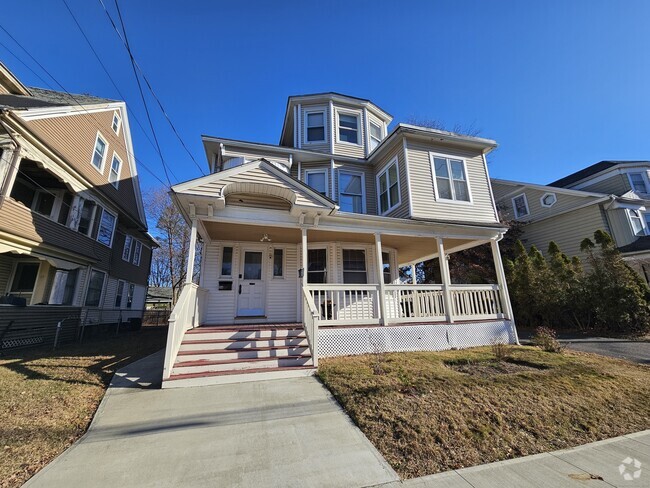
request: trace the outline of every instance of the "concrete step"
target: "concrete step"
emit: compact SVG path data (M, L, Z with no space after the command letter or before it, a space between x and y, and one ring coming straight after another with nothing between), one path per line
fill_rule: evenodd
M208 349L213 350L234 350L256 348L279 347L307 347L308 343L307 339L302 337L290 337L292 338L272 339L264 339L260 338L256 339L240 340L221 339L211 340L196 340L184 339L180 347L179 351L202 350Z
M291 367L304 366L313 364L311 356L307 355L300 355L298 356L292 356L268 358L235 359L219 360L206 359L176 363L172 369L171 376L180 374L218 372L231 371L235 372L244 370L280 368Z
M309 346L293 347L282 346L280 347L266 347L235 349L202 349L184 350L180 351L176 362L180 364L193 361L202 360L217 360L238 359L261 358L296 356L309 353Z
M174 388L204 386L234 383L280 379L309 376L315 374L316 369L308 365L306 366L300 366L268 369L260 368L246 370L199 373L186 373L173 375L162 383L162 389Z
M200 327L186 332L184 340L228 340L243 339L247 340L262 339L305 337L305 333L302 328L290 329L228 329L206 328Z

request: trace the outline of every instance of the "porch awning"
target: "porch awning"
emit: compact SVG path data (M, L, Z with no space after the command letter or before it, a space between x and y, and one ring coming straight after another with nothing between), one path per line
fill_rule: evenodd
M55 268L65 270L73 270L83 266L81 263L76 263L56 257L33 251L28 248L21 248L8 245L9 244L0 243L0 253L7 253L16 254L34 257L42 261L46 261Z

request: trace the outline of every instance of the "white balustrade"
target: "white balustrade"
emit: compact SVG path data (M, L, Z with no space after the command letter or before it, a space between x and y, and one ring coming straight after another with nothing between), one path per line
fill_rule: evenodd
M453 317L457 320L471 320L494 319L503 318L503 309L498 285L454 285L450 287Z

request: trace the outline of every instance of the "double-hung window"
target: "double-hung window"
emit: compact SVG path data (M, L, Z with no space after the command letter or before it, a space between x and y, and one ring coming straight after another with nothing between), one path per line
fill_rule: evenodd
M309 249L308 252L307 279L308 283L327 283L327 249Z
M106 157L107 149L108 144L104 138L98 133L96 139L91 162L94 167L99 171L103 173L104 162Z
M530 213L528 205L527 198L525 194L521 194L512 198L513 209L514 209L515 218L521 218L529 215Z
M369 147L370 151L374 150L380 143L382 139L382 130L380 126L370 121L369 126Z
M645 194L649 193L648 191L648 187L646 182L646 178L643 173L629 173L628 176L632 189L636 192Z
M392 275L390 263L390 254L387 252L382 252L383 278L385 284L390 284L392 281Z
M111 247L116 223L117 217L105 209L102 209L102 214L99 226L97 237L97 241L107 246Z
M127 297L126 308L132 308L134 294L135 286L132 282L128 284L127 293Z
M639 236L646 234L645 227L645 220L639 210L630 209L628 210L630 221L634 235Z
M306 143L325 142L326 138L325 133L325 111L320 111L318 112L306 112Z
M400 197L397 160L396 159L378 175L379 205L380 214L384 214L395 207L400 203Z
M118 112L116 110L113 115L112 124L112 128L115 133L115 134L119 135L119 131L121 126L121 118Z
M340 209L345 212L364 213L364 206L363 175L359 173L355 173L340 171L339 174L339 201Z
M327 196L328 190L328 185L327 170L306 170L305 173L305 178L307 185L322 194Z
M126 235L123 249L122 258L125 261L129 262L131 257L131 251L133 239L131 235Z
M101 271L92 270L88 284L88 287L85 302L85 306L99 306L101 299L105 278L105 273Z
M115 304L114 303L115 308L121 308L123 299L125 285L126 285L125 281L121 280L118 280L117 287L116 295Z
M74 292L76 287L77 273L77 269L73 270L56 270L51 286L50 297L48 303L52 305L71 305L74 299Z
M284 254L283 249L279 248L275 248L273 255L273 278L282 278L284 275Z
M142 243L136 239L133 253L133 257L132 264L139 267L140 263L142 250Z
M359 249L342 249L343 261L343 280L345 284L367 284L366 258L365 254L365 250Z
M79 232L87 236L90 236L92 231L96 212L97 206L93 200L82 199L79 221L77 229Z
M437 156L433 156L433 160L432 164L435 181L436 197L439 199L470 202L470 194L465 165L464 160Z
M354 144L359 144L359 119L358 115L342 113L339 113L338 118L339 122L338 131L339 142L346 142Z
M110 170L108 178L110 183L117 189L119 185L119 181L122 164L121 160L116 153L113 153L113 158L112 158Z

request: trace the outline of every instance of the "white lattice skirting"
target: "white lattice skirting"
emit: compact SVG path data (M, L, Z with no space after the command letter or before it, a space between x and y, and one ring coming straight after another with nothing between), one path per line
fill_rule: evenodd
M319 346L319 357L325 357L351 355L381 352L430 351L472 347L488 345L498 342L513 344L517 342L513 322L506 320L450 324L405 325L400 326L337 328L319 328L318 336Z

